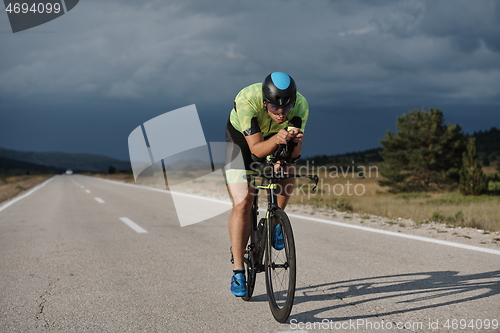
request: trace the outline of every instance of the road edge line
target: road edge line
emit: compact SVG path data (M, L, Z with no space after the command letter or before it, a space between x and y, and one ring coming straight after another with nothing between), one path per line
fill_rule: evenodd
M10 201L9 201L5 204L1 206L0 207L0 212L1 212L15 203L28 196L37 190L43 187L51 181L57 176L55 175L50 178L46 180L42 183L31 189L27 192L23 194L20 196L16 197Z
M309 217L291 213L287 213L288 216L291 217L299 218L321 223L344 227L371 232L393 236L410 239L417 240L425 242L432 243L465 249L489 253L492 254L500 255L500 250L479 247L475 246L436 239L425 237L390 231L385 230L366 227L344 223L340 222L317 218Z

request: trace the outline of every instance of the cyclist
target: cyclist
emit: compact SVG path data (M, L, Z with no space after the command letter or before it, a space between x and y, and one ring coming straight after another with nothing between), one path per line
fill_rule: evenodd
M252 169L253 158L264 158L274 152L279 145L291 142L295 145L292 156L292 163L300 157L305 126L308 118L309 109L307 100L297 91L295 81L288 74L281 72L273 72L266 77L263 83L256 83L246 87L237 94L226 128L226 140L230 149L226 154L232 160L240 152L233 149L234 145L239 146L243 159L244 166L230 165L226 173L228 186L233 202L233 206L228 222L228 226L233 258L233 275L231 281L231 292L236 296L247 296L247 290L243 259L250 232L250 215L253 198L253 193L246 176ZM280 182L277 190L279 207L284 209L288 201L293 188L293 179L285 179ZM273 233L273 247L278 250L284 248L280 225L277 225Z

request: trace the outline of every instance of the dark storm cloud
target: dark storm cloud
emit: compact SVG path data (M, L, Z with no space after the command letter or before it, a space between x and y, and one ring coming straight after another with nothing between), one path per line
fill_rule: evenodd
M312 2L298 1L242 1L221 0L208 2L191 1L141 2L88 1L66 24L72 32L45 37L41 43L39 35L16 38L9 35L6 42L12 46L0 74L3 82L0 88L5 93L49 93L62 90L72 94L100 94L112 98L175 98L184 99L196 94L198 101L216 102L212 97L216 90L228 91L234 86L262 80L263 75L275 69L285 70L294 74L319 103L326 103L333 92L340 104L354 100L343 100L342 96L356 96L356 101L367 99L367 103L377 96L407 96L429 89L447 98L464 93L467 98L475 97L471 87L484 86L477 98L493 97L491 86L499 77L498 46L500 39L499 11L497 3L490 1L387 1L375 2L319 1ZM197 85L210 88L192 90Z
M26 105L43 103L46 108L71 108L71 103L78 103L80 110L103 114L96 101L106 101L106 108L112 107L113 103L133 103L147 107L162 105L166 110L196 103L203 117L204 110L220 114L220 119L225 118L235 94L246 85L261 81L270 72L277 70L289 72L296 80L300 91L309 99L312 108L323 114L330 108L341 110L356 108L355 116L370 119L374 114L367 109L399 108L401 114L411 108L438 107L445 105L499 105L500 99L497 86L500 81L500 4L494 0L416 1L360 1L296 0L252 1L230 0L202 1L195 0L151 1L108 1L87 0L63 17L29 31L16 34L2 34L2 52L0 66L0 100L21 109ZM9 31L7 19L0 21L0 30ZM92 100L92 107L84 108Z

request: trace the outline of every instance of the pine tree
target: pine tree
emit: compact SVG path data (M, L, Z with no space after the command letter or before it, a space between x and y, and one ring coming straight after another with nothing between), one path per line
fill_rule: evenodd
M488 186L488 181L486 175L483 173L477 154L475 142L475 138L472 137L468 140L466 149L463 153L463 165L460 171L460 192L464 195L479 195L487 190Z
M384 158L384 162L381 166L381 175L386 179L379 181L380 185L390 187L391 192L400 192L421 191L442 189L450 185L458 183L462 152L465 148L465 137L459 125L444 125L444 118L442 110L430 108L429 112L414 110L397 118L397 133L387 132L385 137L381 142L383 149L380 154Z
M491 161L490 160L489 155L488 157L487 155L483 157L482 161L482 165L486 167L489 166L490 166Z

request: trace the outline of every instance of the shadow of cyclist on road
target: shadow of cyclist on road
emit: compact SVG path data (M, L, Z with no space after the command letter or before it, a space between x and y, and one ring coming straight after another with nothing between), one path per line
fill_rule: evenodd
M325 319L339 321L386 316L442 307L452 305L462 304L500 294L500 270L466 275L461 275L456 271L440 271L391 275L335 282L301 288L297 288L295 296L295 304L318 302L319 306L312 310L300 313L293 314L290 318L301 322ZM373 314L368 314L360 316L338 317L332 316L328 317L329 312L348 307L359 307L374 308L378 301L393 299L392 308ZM324 306L330 300L334 305Z

